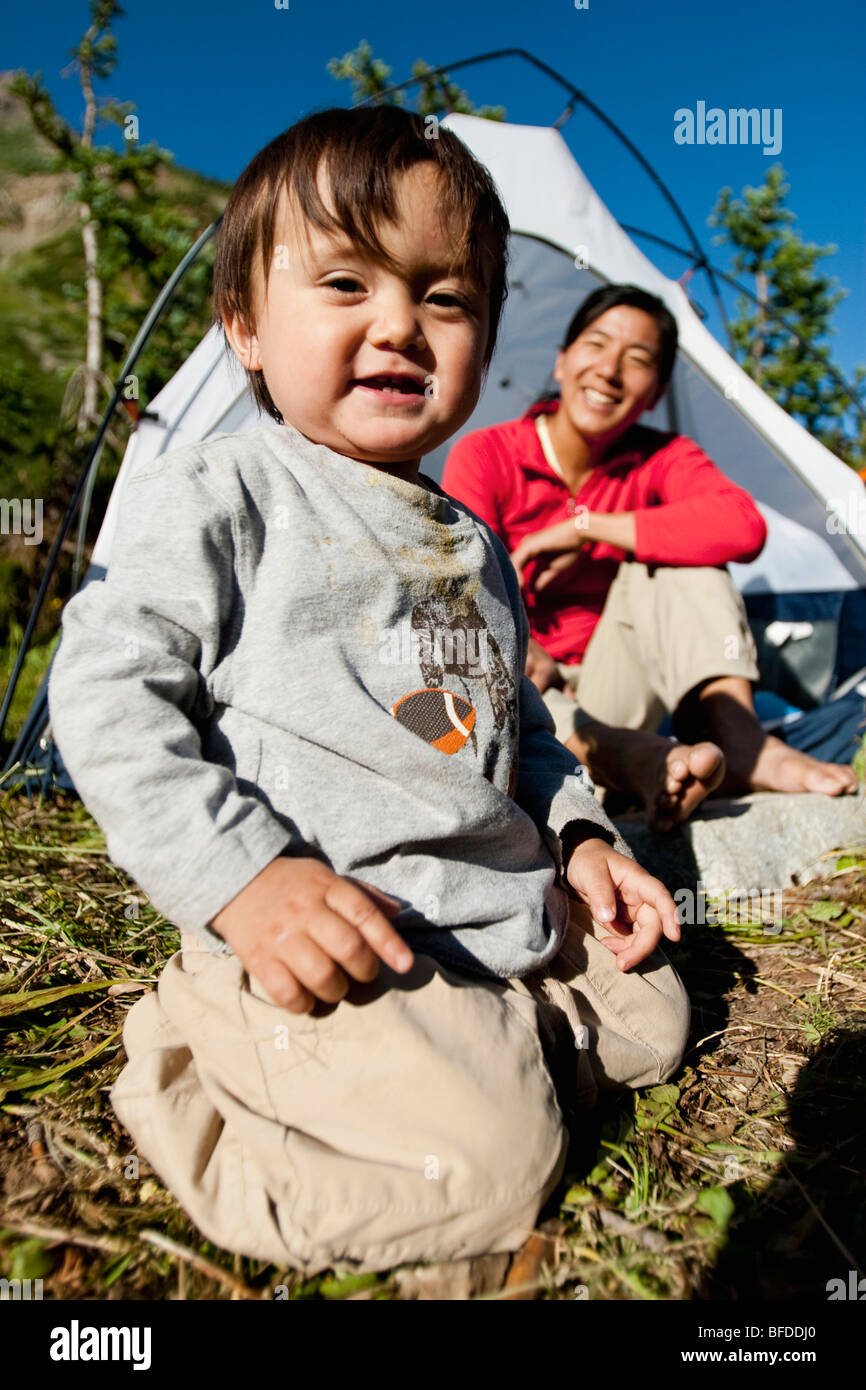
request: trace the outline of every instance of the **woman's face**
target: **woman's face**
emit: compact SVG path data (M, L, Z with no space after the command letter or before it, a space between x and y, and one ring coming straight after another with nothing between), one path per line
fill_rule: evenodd
M607 310L578 336L565 351L558 354L553 376L561 385L561 406L573 426L585 440L600 443L609 442L620 435L660 398L663 389L659 386L660 334L654 319L642 310L630 306L618 305Z

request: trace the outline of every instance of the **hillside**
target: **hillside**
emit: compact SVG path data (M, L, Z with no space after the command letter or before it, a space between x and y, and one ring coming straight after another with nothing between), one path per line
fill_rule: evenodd
M70 377L83 359L85 339L84 262L73 174L58 172L53 147L34 130L24 102L8 90L12 72L0 72L0 315L4 329L0 342L0 498L43 499L43 537L40 545L25 544L22 536L0 535L0 652L12 644L30 609L57 524L84 456L69 449L70 430L61 430L61 408ZM107 331L105 378L99 404L103 408L127 348L154 296L189 246L222 210L230 187L171 163L159 171L149 205L157 232L161 207L186 218L183 233L143 246L140 261L106 287L105 312ZM144 406L173 373L207 328L210 315L209 290L212 243L172 304L136 368L140 383L140 404ZM93 516L99 516L121 456L118 447L104 449L94 501ZM61 572L37 631L37 643L54 632L67 574ZM122 447L128 434L127 421L119 419L115 443ZM96 142L108 142L110 130L98 125ZM69 540L63 557L67 565L75 543ZM66 419L74 414L74 395Z
M35 444L50 423L56 423L66 382L83 355L85 317L83 310L83 257L77 204L67 196L75 188L74 176L54 171L54 155L50 144L34 131L23 102L9 92L10 72L0 73L0 306L5 330L0 347L0 377L4 394L17 393L12 412L16 426L16 439L4 438L0 470L0 488L46 487L46 501L51 477L44 454L34 458L28 446ZM158 198L190 218L197 236L223 208L230 185L217 183L177 165L160 172L156 186ZM135 309L134 328L149 305L131 283L120 290L128 308ZM160 355L160 377L167 380L177 363L166 359L164 343ZM128 343L111 343L118 362ZM111 288L106 298L106 308L111 306ZM147 364L143 364L142 379L147 378Z

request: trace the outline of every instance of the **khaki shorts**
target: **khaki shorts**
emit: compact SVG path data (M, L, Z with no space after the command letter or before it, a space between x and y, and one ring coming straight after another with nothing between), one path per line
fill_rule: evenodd
M543 697L555 720L557 737L564 743L582 724L597 720L614 727L656 731L667 713L673 713L685 695L704 680L731 674L758 681L757 652L742 598L725 568L652 566L633 561L621 564L580 665L559 665L559 672L576 698L557 688L550 688Z
M667 1079L681 1063L689 1026L689 1003L683 984L661 950L632 973L619 971L587 909L574 903L562 950L543 972L513 980L472 979L421 954L406 977L382 965L376 982L352 986L347 998L312 1015L295 1015L272 1003L234 955L211 953L197 938L184 935L154 990L133 1005L123 1030L128 1062L111 1092L112 1104L139 1149L208 1239L226 1249L311 1273L340 1264L371 1272L410 1262L447 1260L519 1248L564 1172L570 1130L582 1123L600 1088L647 1086Z

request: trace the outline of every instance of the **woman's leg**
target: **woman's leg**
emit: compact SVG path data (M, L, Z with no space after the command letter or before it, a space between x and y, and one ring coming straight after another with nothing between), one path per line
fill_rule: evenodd
M722 748L728 775L722 789L735 795L750 791L811 792L835 795L858 791L857 777L851 766L824 763L788 746L763 730L755 712L752 691L759 677L756 649L744 603L726 568L706 567L649 567L632 562L627 567L627 607L650 682L673 717L675 733L686 742L707 738ZM588 690L584 680L581 701Z
M545 697L556 721L557 733L600 785L646 807L651 823L661 831L686 818L721 781L725 762L717 744L702 740L675 744L655 732L679 687L717 667L723 643L698 651L689 629L695 625L693 584L686 583L683 571L659 570L650 575L645 565L622 563L580 668L562 668L579 700L569 705L565 692L549 692ZM730 602L715 619L718 628L731 631Z
M822 762L799 750L791 748L778 738L764 731L755 713L751 683L739 676L725 675L704 682L686 695L675 713L675 729L684 740L703 737L715 740L724 750L727 772L720 789L725 794L736 795L754 791L774 791L788 793L817 793L834 796L858 792L858 778L852 766Z
M602 618L587 648L580 680L580 705L583 716L636 729L656 730L665 711L673 714L687 694L705 680L731 675L750 681L758 680L757 653L742 599L725 568L652 566L633 561L623 563L611 588Z
M759 677L756 649L742 597L724 567L653 567L630 561L621 566L581 669L573 750L597 781L628 791L638 788L658 828L664 828L671 808L674 820L683 820L711 790L740 795L751 791L813 792L835 795L858 791L857 777L852 767L820 762L764 732L755 712L751 689ZM632 730L654 727L658 709L670 710L679 745L666 748L607 727L621 720ZM651 799L664 777L664 792Z

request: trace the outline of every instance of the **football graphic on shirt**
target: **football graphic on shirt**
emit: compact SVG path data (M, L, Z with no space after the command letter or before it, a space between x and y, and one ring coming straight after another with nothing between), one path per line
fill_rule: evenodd
M433 688L423 688L402 697L392 708L392 714L401 724L441 751L450 755L456 753L466 743L475 725L476 713L471 703L464 698L446 690Z

